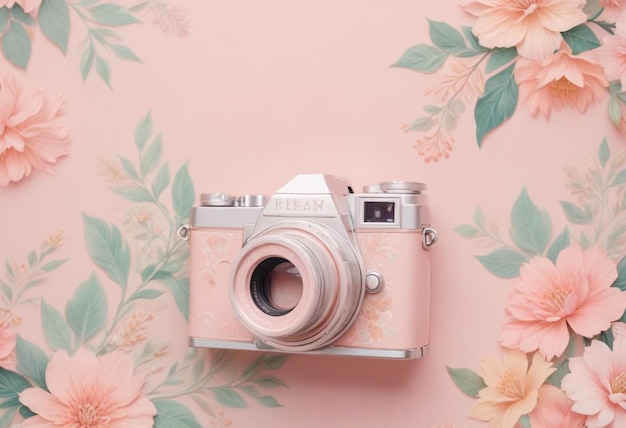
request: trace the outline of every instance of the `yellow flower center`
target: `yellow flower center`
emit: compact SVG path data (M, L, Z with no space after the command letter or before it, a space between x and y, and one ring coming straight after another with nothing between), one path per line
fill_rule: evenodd
M514 376L509 370L504 372L499 384L496 389L499 394L510 398L519 399L523 399L525 396L525 391L518 378Z
M612 393L617 394L619 393L626 394L626 372L623 372L612 381L611 386Z
M109 427L109 423L111 422L111 418L106 414L107 412L102 404L85 403L83 404L79 404L76 409L75 419L78 428L102 428Z
M548 85L549 91L553 99L557 100L566 101L574 96L579 92L579 88L566 78L566 77L562 77L552 82Z
M542 304L546 310L554 315L553 317L549 317L546 321L555 321L560 320L565 313L565 309L567 298L571 295L573 288L571 285L555 284L552 288L545 293L542 300Z

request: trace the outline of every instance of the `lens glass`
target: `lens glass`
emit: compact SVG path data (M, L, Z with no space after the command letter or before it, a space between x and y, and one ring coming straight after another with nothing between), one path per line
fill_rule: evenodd
M274 257L262 261L255 269L252 274L250 281L250 290L253 300L258 308L269 315L276 316L285 315L295 308L301 298L303 290L303 284L300 272L292 263L283 258Z

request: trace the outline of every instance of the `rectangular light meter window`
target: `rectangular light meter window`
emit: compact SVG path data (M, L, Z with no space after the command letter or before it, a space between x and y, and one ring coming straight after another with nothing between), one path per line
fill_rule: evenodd
M364 201L363 218L363 223L394 223L395 219L395 202L379 201Z

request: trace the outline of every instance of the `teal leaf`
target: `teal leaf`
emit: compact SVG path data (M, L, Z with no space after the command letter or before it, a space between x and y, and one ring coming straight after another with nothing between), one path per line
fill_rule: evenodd
M13 298L13 292L9 285L2 281L0 281L0 287L2 291L2 292L9 301L11 301Z
M486 218L483 211L482 210L479 206L477 206L474 212L473 219L475 224L483 229L485 225Z
M120 156L119 158L122 166L127 175L134 180L140 180L139 176L132 161L126 157Z
M151 300L157 298L163 294L164 294L164 292L160 290L152 289L143 289L145 290L140 290L133 293L129 299L129 301L136 300L144 299L145 300Z
M426 131L430 129L436 125L437 123L438 122L429 117L422 117L413 121L409 124L409 128L412 130L419 131Z
M461 32L446 23L429 20L429 32L430 38L434 45L443 51L456 56L462 56L471 50L465 45L465 40Z
M17 398L19 393L23 391L23 390L32 386L30 382L23 376L17 373L0 367L0 399L10 399Z
M620 185L626 183L626 169L622 169L624 170L619 171L610 186L615 186Z
M70 354L72 350L70 329L68 325L56 308L47 304L42 299L41 304L41 317L43 329L43 333L47 343L54 350L63 350Z
M85 240L87 245L88 252L91 258L108 276L112 280L123 288L126 288L130 267L130 253L129 246L123 238L119 230L115 225L106 223L100 219L83 214Z
M109 47L117 57L121 59L130 61L141 62L139 58L129 47L122 45L114 45L110 44Z
M571 47L573 56L581 53L601 46L601 44L597 37L587 25L582 24L561 33L565 42Z
M37 259L37 254L35 250L33 250L28 254L27 259L27 260L29 267L31 267L36 263Z
M29 378L38 386L47 391L45 374L49 359L44 352L36 345L24 339L19 334L16 338L16 351L17 371Z
M600 333L600 340L609 346L609 348L613 349L613 344L615 339L612 328L610 328Z
M14 399L10 401L6 401L2 403L3 407L5 405L10 406L4 413L0 418L0 426L5 427L10 427L14 426L12 423L18 410L20 406L18 396L17 398L17 394Z
M610 96L608 104L608 111L609 117L612 122L618 129L621 123L622 111L621 104L618 96L614 94Z
M276 370L282 367L289 358L287 355L271 354L266 354L260 357L261 364L265 369L270 370Z
M46 37L57 46L66 54L70 30L70 11L66 0L46 0L42 2L38 12L37 18L39 22L39 26Z
M545 381L550 384L560 388L563 379L566 375L570 373L569 366L569 359L565 359L556 365L556 369Z
M101 78L107 85L107 86L111 87L110 82L111 70L108 61L104 58L97 56L95 59L95 67L98 74Z
M20 4L15 4L10 10L12 18L26 25L31 26L35 26L35 21L33 17L29 14L25 13L23 9Z
M1 34L4 30L9 21L10 13L8 8L6 7L1 7L0 10L0 32Z
M539 210L529 198L526 188L524 188L515 202L513 208L511 215L511 229L510 234L513 241L519 248L533 255L542 255L548 244L551 233L551 221L549 215L546 210Z
M97 5L89 9L93 19L100 24L108 26L121 26L141 22L136 18L125 8L119 5L110 3L106 3Z
M424 44L420 44L411 47L405 51L402 55L391 67L404 68L424 73L432 73L438 70L443 64L448 55L435 47Z
M486 73L490 73L509 63L517 58L518 54L516 48L512 47L513 48L497 48L492 50L487 61L485 69Z
M167 164L163 164L157 173L153 182L152 183L152 191L154 196L157 200L165 188L169 185L170 179L169 169Z
M2 37L2 51L6 59L13 64L18 67L26 70L32 51L31 41L25 28L19 23L15 21L11 21L9 26Z
M152 120L151 113L150 110L139 123L135 130L134 140L136 146L140 152L142 151L149 138L152 133Z
M454 231L458 233L461 237L466 238L471 238L476 236L479 232L475 227L470 225L464 224L454 227Z
M182 221L188 218L195 199L194 187L188 172L188 165L184 164L178 171L174 179L172 187L172 196L173 206L178 219Z
M68 259L65 259L61 260L55 260L47 263L42 266L41 269L46 272L51 272L55 270L65 263Z
M479 391L487 387L487 386L482 377L472 370L467 368L455 368L447 367L448 372L456 386L465 394L471 397L478 397Z
M157 410L157 414L154 419L154 428L202 428L195 416L186 406L175 401L166 399L157 399L152 401Z
M172 295L179 309L186 320L190 319L188 310L189 302L189 278L175 278L169 272L158 271L153 278L161 282L169 291Z
M563 249L567 248L570 244L570 235L569 231L566 227L561 234L557 237L549 248L547 252L547 256L555 265L559 254Z
M141 163L140 168L142 177L144 177L151 173L156 167L158 163L161 159L162 153L162 138L161 134L158 134L153 141L142 154L141 159Z
M606 137L606 135L603 139L598 152L598 158L602 167L605 167L609 159L611 154Z
M515 63L511 65L498 73L487 80L484 93L477 101L475 109L476 133L477 140L479 147L482 147L483 140L488 133L500 125L514 113L518 100L519 89L513 76L513 71Z
M282 381L274 376L270 376L269 375L265 376L262 376L254 379L254 382L258 385L264 388L268 388L269 389L279 387L286 387L286 384Z
M487 51L487 49L480 45L478 38L474 35L471 27L466 26L462 26L462 31L471 48L476 51Z
M153 199L149 192L144 188L139 186L118 186L111 188L114 192L126 199L132 202L152 202Z
M75 348L79 347L102 330L105 326L107 311L107 298L104 289L95 274L92 274L85 282L78 286L73 295L66 305L65 316L69 325L76 337Z
M90 73L94 63L95 55L95 51L92 44L90 42L81 56L80 67L81 73L83 81L84 82Z
M560 201L561 205L566 216L569 221L575 224L580 225L586 224L590 223L592 219L589 213L583 210L576 205L570 202L564 201Z
M265 407L271 408L278 407L282 407L274 397L267 395L263 396L262 396L257 399L259 403Z
M521 265L528 262L529 260L527 256L514 250L506 248L501 248L495 250L488 254L483 256L477 256L477 258L484 267L493 274L501 278L505 278L506 279L519 277L519 273Z
M529 415L522 415L519 420L519 424L521 427L522 428L531 428L531 423Z
M19 412L21 416L25 419L35 416L35 413L25 406L21 406L20 408L19 406Z
M211 389L212 390L217 401L220 405L230 408L243 408L247 407L247 404L240 394L231 388L225 387L216 387Z
M612 286L617 288L623 291L626 291L626 256L619 261L619 262L617 266L618 277L612 285Z

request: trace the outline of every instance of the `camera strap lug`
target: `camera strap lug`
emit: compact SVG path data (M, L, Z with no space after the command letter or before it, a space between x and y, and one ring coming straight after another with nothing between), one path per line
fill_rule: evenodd
M177 234L178 238L184 241L188 241L189 239L189 235L191 228L192 227L188 224L184 224L178 229Z
M422 246L425 250L429 250L432 245L436 242L438 238L438 234L436 230L434 228L428 227L423 227L422 230Z

